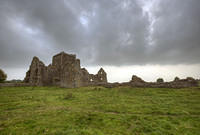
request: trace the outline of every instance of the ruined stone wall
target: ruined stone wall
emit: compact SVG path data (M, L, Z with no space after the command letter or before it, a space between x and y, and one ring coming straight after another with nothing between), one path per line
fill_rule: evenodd
M134 75L133 74L132 79L130 82L120 83L110 83L103 85L106 87L110 87L108 88L123 86L134 87L138 87L155 88L183 88L194 87L198 87L198 81L190 77L189 77L185 79L180 79L176 77L174 80L175 81L167 82L163 82L165 81L161 78L157 79L159 80L163 80L162 81L152 82L146 82L140 78Z
M0 87L23 87L30 86L28 83L0 83Z
M30 83L31 85L38 86L42 86L44 83L46 78L45 78L46 76L45 75L47 71L47 69L45 65L36 57L34 57L31 64L30 68L26 74L26 76L24 80L25 83Z
M93 85L106 84L107 82L107 75L105 71L101 68L100 69L97 73L98 74L93 75L95 74L87 74L88 72L83 72L83 73L88 75L85 75L87 76L83 78L86 78L87 82L88 80L88 85Z
M80 64L80 60L76 59L76 55L67 54L63 52L62 52L52 57L54 58L52 60L52 66L51 64L47 67L36 57L33 58L32 62L24 80L24 82L31 84L29 85L42 86L58 86L71 88L85 86L95 85L99 83L107 83L107 76L105 72L102 68L99 71L96 75L91 74L84 68L81 69Z
M105 71L104 71L102 67L98 72L97 75L98 81L102 83L107 83L107 75Z
M171 82L166 82L161 78L158 79L157 82L146 82L140 78L136 76L132 76L132 80L130 82L120 83L108 83L107 80L107 75L105 71L101 68L97 73L98 74L90 74L85 68L81 68L80 64L80 60L76 58L76 55L66 54L68 53L62 52L52 57L52 62L49 66L45 66L43 62L42 62L36 57L34 57L32 61L29 69L26 74L26 76L24 80L25 83L27 83L32 86L57 86L71 88L79 87L84 86L95 86L100 85L98 86L113 87L123 86L138 87L142 87L163 88L176 88L197 87L198 85L198 81L190 77L189 77L185 79L180 79L177 77Z

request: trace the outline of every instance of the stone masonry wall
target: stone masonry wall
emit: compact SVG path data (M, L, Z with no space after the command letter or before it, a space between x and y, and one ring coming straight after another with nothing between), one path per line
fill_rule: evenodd
M29 83L30 85L39 86L56 86L72 88L78 87L85 86L95 85L101 83L107 83L107 75L105 71L101 68L99 71L96 75L90 74L89 73L85 68L81 68L80 65L80 61L78 58L77 60L75 55L68 54L64 52L62 52L52 57L52 62L49 66L45 66L37 57L34 57L31 64L29 69L26 74L26 76L24 80L25 83Z
M157 79L157 82L146 82L140 78L134 75L133 75L131 80L130 82L118 83L108 83L107 80L107 75L103 68L100 69L97 74L90 74L85 68L81 68L80 64L80 60L76 58L76 55L66 54L68 53L62 52L52 57L52 64L45 66L44 63L39 60L39 58L35 57L34 57L32 61L29 69L26 74L26 76L24 80L25 83L30 85L33 86L57 86L71 88L79 87L84 86L95 86L116 87L120 86L141 87L163 88L176 88L197 87L198 85L198 81L190 77L189 77L185 79L179 79L177 76L173 81L169 82L165 82L162 78Z
M120 83L108 83L103 85L103 86L111 88L114 87L124 86L133 87L138 87L155 88L183 88L194 87L198 87L198 81L190 77L189 77L185 79L178 79L177 77L173 80L175 81L167 82L160 81L154 82L146 82L140 78L134 75L133 74L132 79L130 82ZM164 79L158 78L162 80Z

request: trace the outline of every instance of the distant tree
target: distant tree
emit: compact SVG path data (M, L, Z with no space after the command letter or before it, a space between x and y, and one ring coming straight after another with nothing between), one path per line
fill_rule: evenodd
M4 82L7 78L7 76L3 70L1 68L0 71L0 83Z
M161 78L158 78L157 81L157 83L163 83L165 81Z

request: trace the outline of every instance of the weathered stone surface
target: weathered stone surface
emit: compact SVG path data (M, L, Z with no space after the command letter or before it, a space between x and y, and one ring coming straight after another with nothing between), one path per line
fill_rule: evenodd
M131 82L137 82L144 83L145 81L141 79L142 78L135 76L137 75L133 75L132 78Z
M107 83L107 75L105 71L101 68L96 75L90 74L89 75L89 84L92 85L104 84Z
M185 79L175 79L174 81L170 82L165 82L161 81L155 82L146 82L144 81L140 78L134 75L133 77L132 75L132 80L130 82L120 83L109 83L102 85L106 87L106 88L121 87L119 86L135 87L140 87L145 88L143 87L152 88L182 88L193 87L197 87L198 85L198 81L190 77L189 77Z
M189 77L185 79L180 79L177 77L171 82L164 82L162 78L160 78L155 82L146 82L140 78L134 75L133 75L131 80L130 82L118 83L107 83L107 75L105 71L101 68L98 72L97 74L90 74L85 68L81 68L80 65L80 60L76 58L76 55L66 54L68 53L62 52L53 57L52 64L48 65L50 66L45 66L43 62L42 62L36 57L34 57L32 61L29 69L26 74L24 81L27 85L27 83L32 86L56 86L72 88L76 87L87 86L104 86L108 88L124 86L133 87L142 87L163 88L176 88L197 87L198 85L198 81L193 78Z
M37 86L41 86L43 85L45 80L46 68L44 64L36 57L34 57L31 64L30 68L26 74L26 76L24 80L24 82L29 83L32 85Z
M122 86L129 85L132 87L137 87L144 86L145 85L145 81L143 80L139 77L135 75L133 75L131 81L128 83L123 83L121 84Z
M26 74L26 76L24 80L24 82L31 84L29 85L42 86L50 86L50 85L54 86L58 86L71 88L78 87L82 86L95 85L99 83L107 83L107 76L105 72L102 68L99 71L96 75L90 74L88 72L85 68L81 68L80 65L80 61L78 58L77 60L75 55L68 54L64 52L62 52L52 57L53 58L52 62L53 63L48 66L46 66L36 57L33 58L30 68Z
M28 83L0 83L0 87L23 87L30 86Z

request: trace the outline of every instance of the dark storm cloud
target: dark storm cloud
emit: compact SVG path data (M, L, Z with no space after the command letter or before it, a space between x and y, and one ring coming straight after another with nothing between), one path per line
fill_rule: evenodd
M126 65L149 64L183 64L200 63L200 36L200 0L151 0L155 3L148 11L150 12L144 12L143 4L147 3L151 4L150 0L142 2L138 0L63 0L0 0L0 65L4 67L22 67L27 66L30 62L31 58L35 55L39 57L46 62L50 62L52 55L61 51L77 54L83 64L98 65Z
M153 12L154 12L156 21L154 25L154 31L152 37L155 43L155 45L153 48L152 59L155 59L155 62L174 64L179 63L183 64L194 63L200 63L200 37L199 39L200 31L200 10L199 5L200 7L200 1L198 0L165 0L160 2Z

